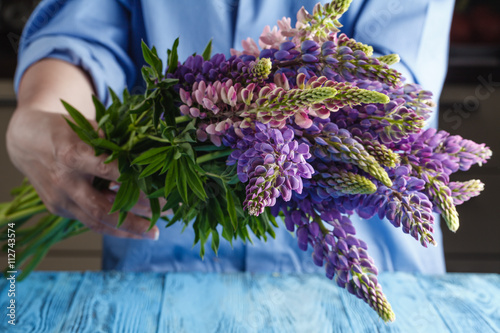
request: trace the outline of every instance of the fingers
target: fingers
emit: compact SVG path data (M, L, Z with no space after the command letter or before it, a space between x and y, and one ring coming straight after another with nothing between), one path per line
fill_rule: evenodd
M118 163L116 160L110 163L104 164L109 155L103 155L95 156L95 152L93 148L79 139L76 135L71 135L71 139L69 140L65 137L59 139L62 140L67 140L58 143L54 148L54 159L62 171L95 176L112 181L117 180L120 175L118 168Z
M100 222L93 219L87 214L76 204L72 203L69 208L70 208L74 217L81 222L86 226L93 231L98 233L103 234L124 238L140 239L144 239L144 237L119 229L112 227Z
M138 202L136 204L130 211L135 214L150 218L152 217L152 213L151 209L150 202L145 193L141 191ZM109 191L102 191L106 196L111 203L113 203L116 195L116 193L119 189L119 184L115 182L111 182L109 187ZM160 196L159 201L160 207L163 207L167 202L165 198L161 197ZM167 211L162 211L159 216L166 216L173 213L171 209Z
M86 215L86 221L95 228L101 228L95 223L103 224L108 227L138 236L141 238L154 239L158 239L159 235L159 230L157 226L148 231L150 225L150 221L129 213L120 228L116 229L119 217L118 213L108 214L112 206L106 195L98 191L83 179L78 179L73 185L74 193L70 194L73 201Z

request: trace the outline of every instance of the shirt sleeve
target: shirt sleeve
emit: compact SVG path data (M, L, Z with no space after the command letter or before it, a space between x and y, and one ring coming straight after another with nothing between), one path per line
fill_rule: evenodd
M83 69L91 76L96 94L106 104L109 98L108 87L121 93L125 86L133 84L136 74L136 69L128 53L129 46L130 14L126 5L116 0L90 0L82 1L60 0L46 0L41 2L31 16L26 25L22 35L19 49L18 64L14 80L14 86L17 94L20 80L26 69L34 63L44 58L54 58L66 61Z
M400 55L401 63L391 66L401 72L408 82L414 82L420 84L424 89L432 91L436 102L440 95L446 74L448 57L449 35L454 4L454 0L426 0L412 1L390 0L385 1L375 0L366 0L361 6L353 27L354 38L359 41L373 46L375 53L380 54L396 53ZM437 112L429 121L430 126L437 127Z

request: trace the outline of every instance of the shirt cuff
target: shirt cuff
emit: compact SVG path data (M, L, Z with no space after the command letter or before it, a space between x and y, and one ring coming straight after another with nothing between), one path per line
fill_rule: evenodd
M81 68L89 74L92 80L97 97L105 104L109 104L109 96L108 87L116 91L120 92L126 87L126 76L114 57L107 49L97 44L92 44L84 40L63 36L49 36L42 37L31 43L23 49L19 56L17 68L14 79L14 87L16 94L18 93L19 83L25 71L34 63L45 58L53 58L65 61Z

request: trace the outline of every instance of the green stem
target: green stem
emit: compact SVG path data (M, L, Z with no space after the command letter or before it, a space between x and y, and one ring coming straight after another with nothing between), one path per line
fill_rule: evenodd
M319 225L320 229L323 234L324 235L325 235L331 232L326 228L326 227L321 219L317 214L314 218L314 221Z
M230 155L232 153L233 149L225 149L227 150L217 151L212 153L206 154L197 158L196 161L197 164L200 164L217 159L223 157Z
M191 116L184 115L182 116L175 117L175 123L178 124L183 122L187 122L192 120L193 118L189 117Z
M5 216L0 217L0 227L8 223L13 222L14 222L19 219L24 218L28 216L35 215L47 211L46 207L42 204L22 211L19 211L13 214Z

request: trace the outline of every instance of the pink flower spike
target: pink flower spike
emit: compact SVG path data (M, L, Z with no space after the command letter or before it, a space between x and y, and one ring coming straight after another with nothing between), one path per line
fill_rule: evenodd
M329 117L330 115L330 110L326 108L322 107L321 108L315 109L314 112L316 116L322 119L325 119ZM310 114L312 115L312 111Z
M306 78L305 74L301 73L300 72L297 76L296 80L297 86L300 89L304 89L305 87L305 82Z
M211 124L207 126L205 130L208 134L212 134L210 135L216 134L216 129L214 128L216 128L215 124Z
M189 111L191 116L196 118L197 117L200 115L200 112L198 108L190 108Z
M240 128L251 128L252 124L251 120L245 119L240 123Z
M210 139L213 144L218 147L221 146L221 140L220 136L214 135L210 135Z
M190 106L192 105L192 100L189 92L185 91L184 89L180 88L179 93L180 97L182 102L187 105Z
M236 56L238 57L244 53L235 49L231 48L230 51L230 55L232 56Z
M308 114L304 112L298 112L295 116L295 123L299 126L303 128L308 128L312 126L313 122L308 116Z
M260 53L259 49L255 41L249 37L247 39L242 41L242 45L244 50L242 54L251 55L258 57Z
M201 91L202 94L205 95L206 87L207 87L205 81L200 81L198 86L197 90Z
M203 94L200 90L197 90L193 92L192 96L196 102L198 104L202 104L203 102L204 95Z
M283 73L279 74L275 74L274 77L274 82L278 88L279 87L280 87L286 90L290 90L290 88L288 80L285 74Z
M198 141L205 142L207 140L208 136L206 132L200 129L197 129L196 132L197 137Z
M189 106L188 106L184 104L182 105L181 105L179 109L180 109L180 112L184 115L188 115L190 114L189 110Z
M225 121L222 121L218 123L215 127L215 131L218 133L220 133L224 131L225 129Z
M228 91L227 95L229 102L229 103L233 108L236 104L237 98L237 94L234 88L235 87L230 87Z
M284 30L288 30L292 29L291 26L291 18L289 17L283 17L281 20L277 21L277 22L279 29Z
M304 23L311 19L311 16L307 10L303 7L298 11L297 16L297 22Z

